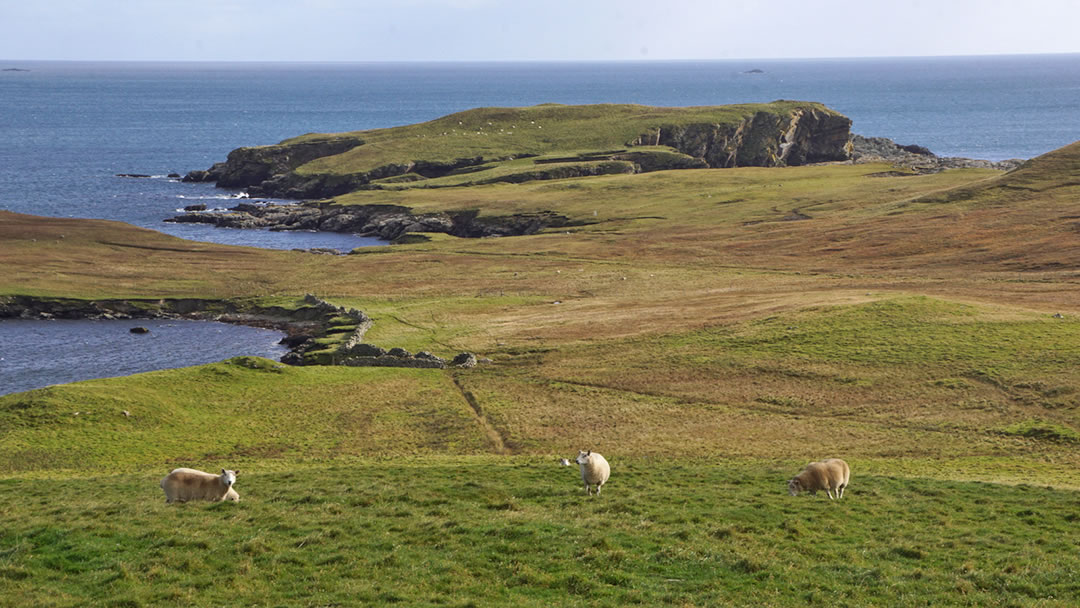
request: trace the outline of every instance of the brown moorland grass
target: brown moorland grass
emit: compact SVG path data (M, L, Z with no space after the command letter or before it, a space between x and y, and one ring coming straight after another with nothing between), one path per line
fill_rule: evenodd
M467 348L495 359L494 366L458 378L511 450L532 453L566 449L590 438L625 438L641 454L668 448L692 437L693 452L711 453L710 445L755 459L809 452L821 435L836 427L855 439L840 445L869 459L922 456L1004 458L1014 451L1075 461L1072 446L1039 436L1078 428L1074 347L1079 248L1070 225L1052 221L1070 213L1073 146L1031 162L1021 177L1039 189L1001 189L1011 176L987 171L951 171L925 176L873 177L882 167L837 165L765 170L683 171L517 185L348 195L339 204L373 202L375 196L424 211L479 207L490 213L551 209L590 224L523 237L473 240L442 237L424 243L368 249L352 256L333 257L192 243L112 222L0 215L0 264L8 270L0 281L0 293L76 297L294 297L311 292L370 312L376 323L368 338L381 345L450 354ZM979 188L996 188L990 204Z
M1006 187L1015 176L983 171L952 171L930 176L870 177L883 167L836 166L770 170L690 171L384 195L424 210L481 208L490 213L551 209L591 224L525 237L473 240L446 237L337 257L192 243L113 222L40 218L0 212L0 294L82 298L253 297L286 304L309 291L372 314L371 342L448 355L467 348L494 360L471 371L288 367L248 359L58 386L0 399L0 605L337 604L466 605L929 605L1072 606L1078 590L1076 507L1080 480L1080 337L1075 195L1074 146L1029 164L1023 187ZM241 504L165 505L155 480L176 465L241 468ZM841 503L784 493L784 481L808 460L842 455L853 467L852 486ZM602 500L584 500L572 469L554 463L581 448L602 450L615 468ZM339 202L371 202L366 192Z

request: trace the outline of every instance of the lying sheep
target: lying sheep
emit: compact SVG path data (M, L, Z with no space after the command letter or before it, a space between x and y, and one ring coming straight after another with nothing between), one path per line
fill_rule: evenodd
M216 502L224 500L239 500L239 496L232 488L239 471L228 470L222 469L221 475L216 475L188 468L179 468L172 471L160 481L160 485L165 493L167 502L185 502L191 500L206 500ZM229 496L230 491L235 498Z
M842 498L844 491L848 484L850 475L850 468L846 462L837 458L833 458L822 461L809 463L802 472L788 482L789 493L793 496L797 496L800 491L808 491L815 495L817 490L825 490L831 500L836 492L836 498Z
M590 485L596 486L596 495L599 496L602 486L608 479L610 475L610 466L606 459L600 454L589 451L579 451L576 461L580 466L581 475L587 494L592 495Z

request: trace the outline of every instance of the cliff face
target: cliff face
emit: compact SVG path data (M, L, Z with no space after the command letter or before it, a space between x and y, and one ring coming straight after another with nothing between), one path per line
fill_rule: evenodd
M356 138L334 139L267 146L239 148L231 151L225 162L216 164L207 171L194 171L185 176L184 181L207 182L216 182L219 187L240 188L256 186L277 176L288 174L298 167L319 158L340 154L363 144L363 140Z
M702 123L676 126L661 126L640 136L631 143L635 145L654 145L667 146L692 157L704 160L709 167L724 168L743 166L791 166L820 162L845 160L849 157L845 148L850 137L851 120L841 115L811 109L795 111L786 116L761 111L737 125L707 124Z
M336 197L359 189L425 187L525 181L691 168L755 166L772 167L848 159L851 120L815 103L779 101L768 104L698 108L653 108L642 106L545 106L472 110L418 125L335 136L306 136L276 145L233 150L226 161L184 177L189 181L213 181L222 187L244 187L253 196L305 199Z

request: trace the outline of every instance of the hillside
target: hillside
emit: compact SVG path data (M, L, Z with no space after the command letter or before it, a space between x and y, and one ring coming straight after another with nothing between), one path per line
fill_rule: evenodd
M1080 249L1076 229L1080 144L1033 159L1013 173L971 168L922 175L883 165L830 165L658 171L452 187L359 190L325 204L339 211L383 205L431 216L474 211L480 217L551 211L571 223L524 236L478 239L412 232L400 244L331 256L192 243L118 223L0 214L0 296L85 299L236 299L295 309L309 292L370 315L369 343L447 356L467 349L493 361L472 369L430 370L282 365L244 358L187 368L58 386L0 398L0 509L12 524L0 529L0 605L318 604L489 605L957 605L1071 606L1080 590L1076 516L1080 478ZM240 504L165 505L156 481L173 466L240 468ZM842 501L786 494L786 480L808 461L838 455L852 464L852 485ZM556 464L580 449L596 449L613 463L612 479L600 499L585 499L574 470Z
M293 198L327 198L363 188L432 187L526 181L687 168L746 166L780 166L846 159L850 120L818 103L779 101L771 103L708 107L670 108L609 104L585 106L542 105L523 108L482 108L461 112L415 125L338 134L308 134L273 146L234 149L227 160L206 171L192 172L186 179L193 181L213 181L223 187L247 187L253 195Z

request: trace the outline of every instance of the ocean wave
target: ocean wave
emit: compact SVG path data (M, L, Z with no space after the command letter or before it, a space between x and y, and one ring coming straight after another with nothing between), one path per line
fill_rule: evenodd
M243 193L211 195L200 195L194 196L182 195L176 195L176 198L188 200L227 200L244 199L248 198L248 193Z

